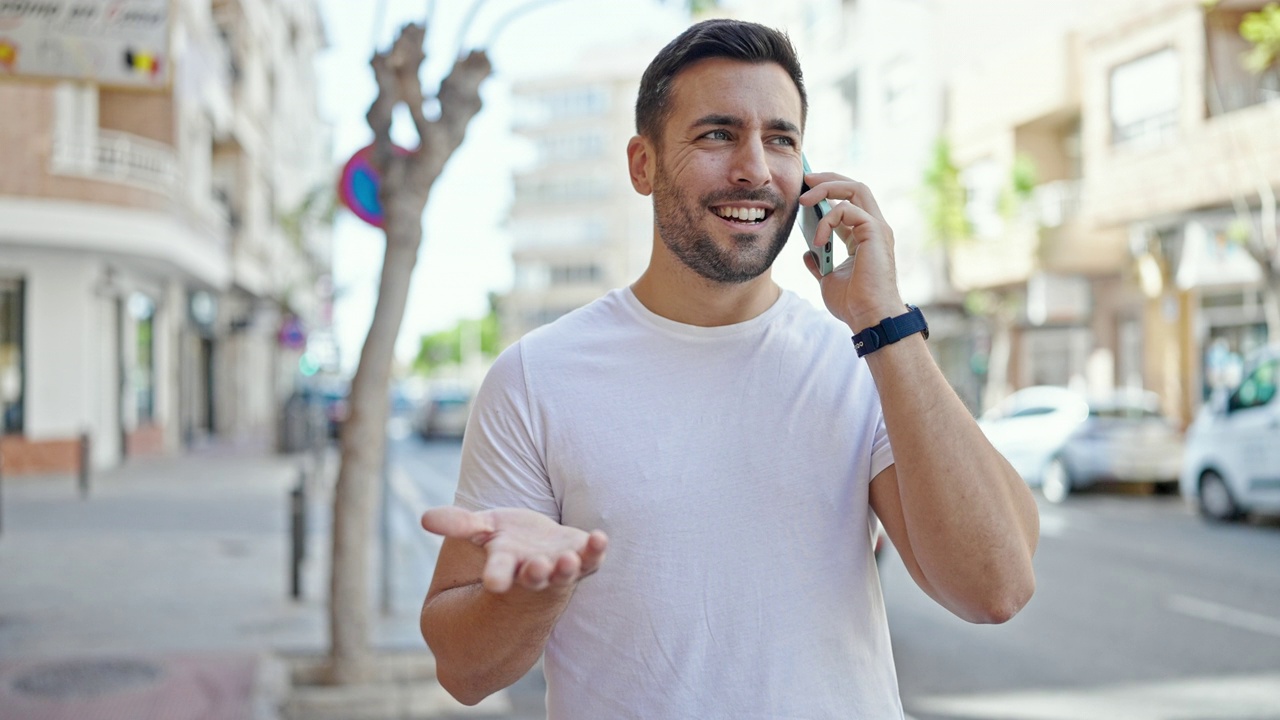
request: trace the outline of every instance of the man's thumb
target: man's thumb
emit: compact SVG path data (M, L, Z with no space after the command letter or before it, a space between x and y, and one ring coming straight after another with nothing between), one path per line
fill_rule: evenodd
M446 537L465 540L474 542L493 531L488 515L469 511L455 506L442 506L427 510L422 516L421 525L426 531Z

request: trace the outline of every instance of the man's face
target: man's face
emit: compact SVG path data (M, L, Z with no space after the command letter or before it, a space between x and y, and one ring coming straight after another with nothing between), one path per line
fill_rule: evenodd
M786 71L774 63L751 63L722 59L705 59L685 69L675 78L671 98L671 113L664 126L653 178L655 221L664 245L686 266L709 281L739 284L757 277L769 269L787 241L796 216L802 176L800 151L802 114L800 94Z

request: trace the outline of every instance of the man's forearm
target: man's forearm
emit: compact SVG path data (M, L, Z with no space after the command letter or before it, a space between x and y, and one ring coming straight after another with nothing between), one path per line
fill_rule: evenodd
M893 449L902 511L916 560L932 586L971 619L1005 620L1024 605L1035 586L1031 560L1038 538L1038 511L1025 483L986 438L933 361L922 336L915 335L865 356L880 396L888 434Z
M463 703L473 705L489 695L514 683L532 667L542 653L553 626L566 607L573 592L572 588L531 591L518 586L503 594L490 593L477 583L444 590L425 601L420 620L421 633L435 656L438 681L450 694Z

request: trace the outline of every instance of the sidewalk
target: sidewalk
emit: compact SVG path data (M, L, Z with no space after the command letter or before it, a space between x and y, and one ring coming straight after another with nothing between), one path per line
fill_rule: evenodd
M328 503L323 482L311 494L309 546L301 601L289 599L288 493L306 459L222 446L172 458L140 459L93 477L88 498L80 499L74 477L4 477L0 492L0 714L5 720L104 719L226 720L275 717L287 683L277 654L322 654L327 645L326 614ZM413 608L398 608L394 616L375 615L374 646L425 652ZM331 455L326 462L331 474L337 459Z

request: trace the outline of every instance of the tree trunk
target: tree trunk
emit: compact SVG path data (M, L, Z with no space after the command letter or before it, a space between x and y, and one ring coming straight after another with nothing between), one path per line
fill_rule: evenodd
M367 680L371 669L370 639L370 559L369 544L386 445L385 422L389 407L390 370L394 359L394 348L405 310L412 275L421 241L421 208L404 207L401 213L388 212L388 217L397 216L394 228L390 226L377 303L349 396L349 414L342 431L340 443L342 459L335 490L332 518L333 546L330 595L331 683L350 684Z
M436 120L426 118L419 71L424 59L425 27L411 24L404 27L389 52L376 54L371 63L380 90L366 116L374 135L374 163L380 174L379 198L385 212L386 249L374 315L349 392L349 414L340 433L341 462L333 500L329 622L330 648L327 678L331 684L354 684L369 680L374 666L370 642L370 553L375 505L385 453L390 378L396 341L405 311L412 276L422 238L422 217L431 189L447 161L463 142L468 124L481 108L479 86L492 70L486 54L478 50L458 59L437 92L440 114ZM407 105L421 145L407 154L395 152L390 135L393 112L400 103Z
M1009 372L1012 355L1013 318L1003 307L1005 300L1001 298L1001 305L990 317L992 324L992 340L987 369L987 383L983 394L982 411L984 412L997 405L1010 394L1009 381Z

